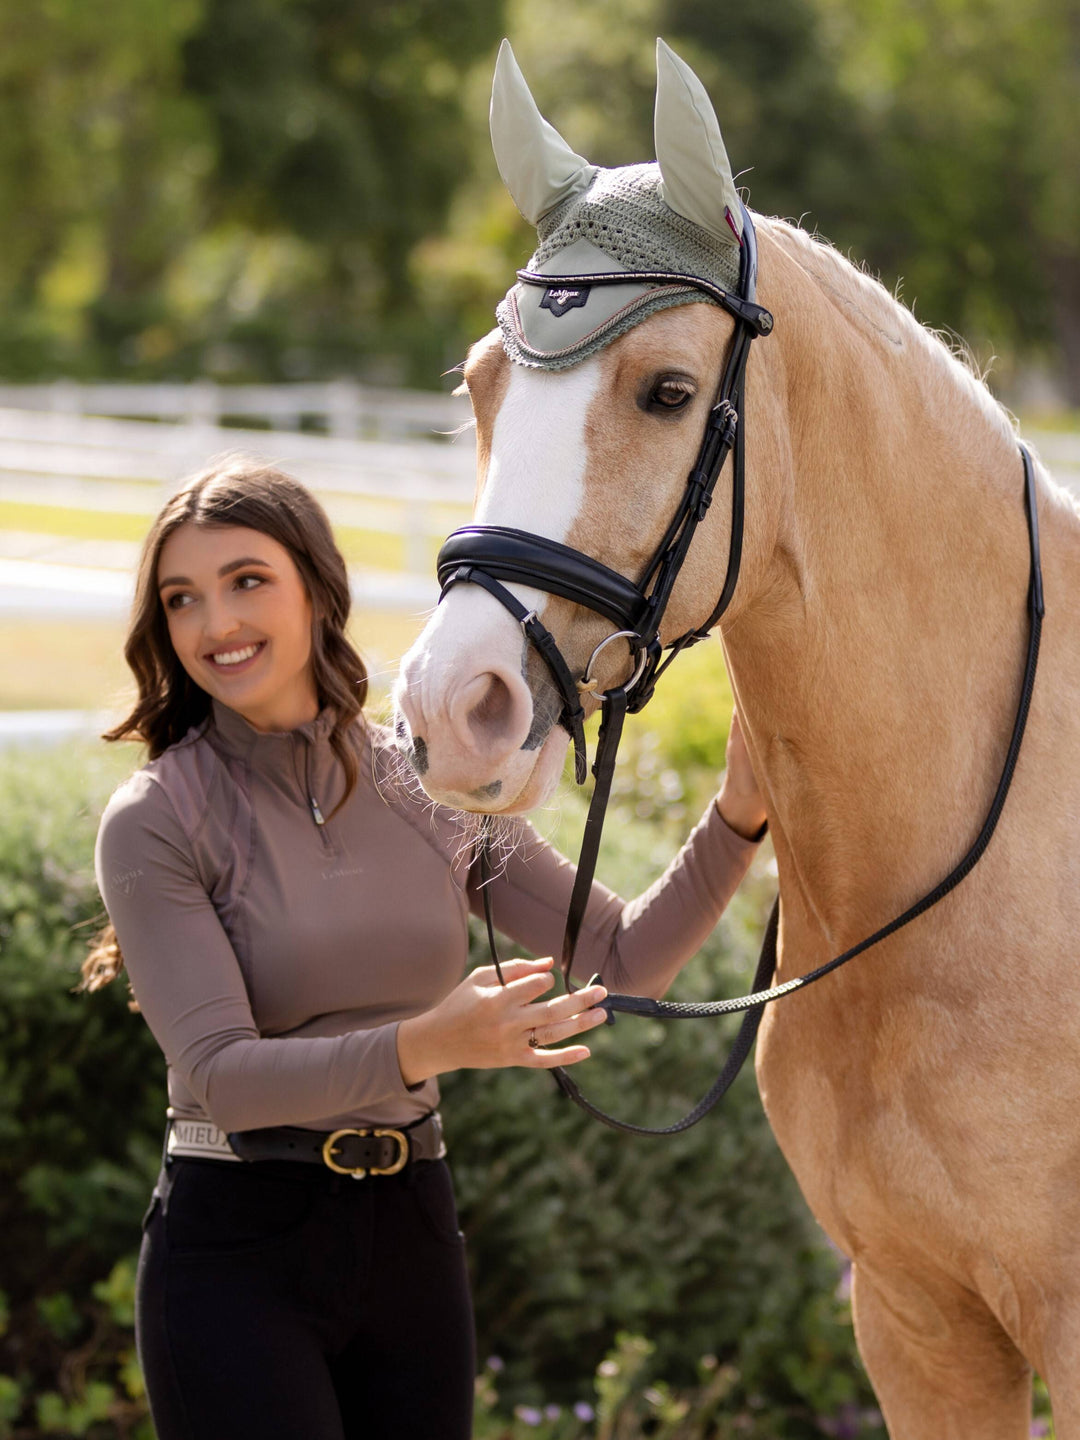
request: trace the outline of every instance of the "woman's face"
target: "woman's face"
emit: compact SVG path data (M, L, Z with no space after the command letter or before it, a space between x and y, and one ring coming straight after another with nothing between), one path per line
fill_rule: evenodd
M199 687L240 714L259 730L289 730L314 718L319 708L311 661L312 603L288 550L265 534L245 527L200 527L188 522L176 530L165 543L159 555L157 582L173 648L185 671Z

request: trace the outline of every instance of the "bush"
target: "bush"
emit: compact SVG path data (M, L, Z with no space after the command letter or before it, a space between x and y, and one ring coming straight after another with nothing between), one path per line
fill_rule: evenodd
M481 1406L478 1434L525 1434L532 1422L512 1419L513 1408L596 1403L593 1376L621 1332L648 1337L620 1406L653 1433L657 1409L648 1391L678 1405L704 1404L703 1355L724 1367L723 1414L757 1416L755 1434L819 1435L818 1417L873 1404L853 1353L844 1300L835 1297L839 1266L808 1217L768 1133L749 1070L710 1119L683 1136L659 1141L619 1136L589 1121L557 1095L549 1078L521 1070L448 1076L444 1110L475 1278L481 1354L500 1358L499 1400ZM102 913L91 874L95 819L126 757L74 750L0 756L0 1162L0 1263L9 1314L0 1307L0 1435L150 1436L132 1342L131 1305L138 1222L156 1171L164 1112L163 1061L143 1022L129 1012L122 983L91 997L72 994L91 921ZM729 1039L710 1021L672 1027L625 1019L601 1035L587 1087L603 1103L632 1118L670 1119L693 1103L710 1083ZM648 788L669 766L659 742L633 742L605 845L601 873L627 894L641 887L665 860L689 819L624 822L649 802ZM681 984L685 995L734 992L747 984L768 879L759 875ZM580 801L567 797L560 817L567 845L581 819Z
M130 1014L122 984L90 1000L71 994L92 925L103 912L93 879L92 850L98 814L128 757L107 757L88 751L11 753L0 758L0 1127L0 1265L8 1311L0 1355L0 1435L10 1433L18 1418L34 1416L37 1433L86 1435L107 1415L113 1435L130 1435L141 1417L140 1383L131 1366L130 1294L139 1217L156 1172L164 1102L164 1063L146 1027Z

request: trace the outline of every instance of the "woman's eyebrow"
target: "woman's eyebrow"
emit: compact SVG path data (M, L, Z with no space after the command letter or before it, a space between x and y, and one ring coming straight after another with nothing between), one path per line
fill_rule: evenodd
M218 577L222 578L243 567L253 565L267 569L274 569L271 564L257 557L243 557L226 563L218 570ZM170 586L181 585L190 585L194 582L187 576L170 576L159 580L157 589L162 590Z
M271 563L253 556L236 559L229 562L219 568L218 575L220 579L241 568L252 565L268 569L273 569Z

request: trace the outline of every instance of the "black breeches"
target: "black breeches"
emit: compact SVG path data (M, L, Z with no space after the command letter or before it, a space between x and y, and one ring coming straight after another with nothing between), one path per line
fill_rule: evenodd
M283 1162L243 1165L212 1160L172 1159L162 1172L147 1219L137 1285L137 1340L158 1440L433 1440L469 1440L475 1360L471 1301L450 1176L445 1162L418 1163L395 1176L339 1177L314 1166Z

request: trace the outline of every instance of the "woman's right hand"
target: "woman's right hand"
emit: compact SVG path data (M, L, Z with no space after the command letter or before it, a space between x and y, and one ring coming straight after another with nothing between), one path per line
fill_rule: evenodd
M500 985L493 965L476 968L433 1009L399 1023L397 1038L398 1059L404 1084L413 1086L439 1073L462 1068L495 1068L513 1066L544 1068L573 1064L590 1057L590 1049L581 1044L555 1049L547 1048L605 1022L605 1011L595 1008L608 994L602 985L594 985L543 1002L539 998L554 986L552 957L538 960L512 959L501 964L506 986Z

